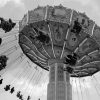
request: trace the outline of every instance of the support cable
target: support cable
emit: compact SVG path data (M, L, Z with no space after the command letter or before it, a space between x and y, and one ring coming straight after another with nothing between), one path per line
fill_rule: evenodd
M46 81L48 77L48 75L45 75L45 77L43 81L44 84L42 84L43 90L45 90L47 86L46 84L45 86Z
M20 47L15 45L9 48L5 51L1 53L0 54L1 55L5 55L6 54L7 56L11 54L8 53L7 55L6 53L12 51L14 48L15 51L19 49Z
M9 54L6 54L7 57L8 57L8 61L6 62L6 65L5 68L1 70L1 73L4 72L4 70L10 70L12 68L12 65L14 65L15 62L17 61L19 61L20 58L23 59L21 58L21 55L18 56L16 55L17 57L15 57L15 59L13 60L13 58L10 58L10 55L11 55L11 57L13 57L14 56L14 51L10 52ZM17 53L19 52L16 49ZM20 49L19 49L20 50ZM16 53L16 52L15 53ZM14 67L13 67L14 68Z
M80 88L82 99L83 100L83 96L81 84L80 80L80 76L79 78L79 82Z
M18 83L19 80L20 82L21 78L23 78L26 73L27 75L27 71L29 70L29 67L26 65L25 64L25 68L19 76L18 79L17 78L15 83ZM16 86L18 84L14 85ZM13 82L13 84L14 84L14 83Z
M36 81L34 81L35 77L35 75L37 71L38 70L34 69L35 71L33 77L33 78L30 84L32 84ZM31 94L33 86L32 89L31 87L28 93Z
M100 97L100 93L99 93L97 88L94 83L95 82L92 82L93 85L99 97ZM93 78L91 75L91 81L93 81Z
M72 100L74 100L74 91L75 93L73 86L74 82L73 77L71 82L72 86Z
M34 77L32 82L33 84L33 86L30 90L30 96L32 96L32 92L35 86L34 84L35 84L36 77L38 74L37 70L35 69Z
M15 53L17 50L20 50L20 47L19 46L16 47L16 46L13 46L12 49L11 48L1 54L1 55L6 55L8 57L8 60L9 60L9 56ZM5 54L8 53L8 54ZM14 49L14 50L13 49ZM13 50L13 51L12 50ZM8 52L7 52L8 51Z
M79 97L78 88L77 83L75 78L76 90L78 98L78 100L80 100Z
M83 82L84 88L86 92L85 91L87 98L88 96L87 100L90 100L89 96L90 97L89 91L86 84L85 83L85 79L83 79Z
M93 75L92 75L96 82L96 84L97 82L100 87L100 84L96 77Z
M30 80L29 81L29 85L25 88L25 92L22 94L25 94L27 89L29 88L30 84L32 84L33 79L34 80L36 72L36 71L35 69ZM28 91L27 92L28 94Z
M5 42L0 45L0 48L5 46L9 44L18 40L18 36L17 35L13 35L15 36L15 39Z
M2 70L0 76L1 74L1 76L6 74L7 71L8 73L9 69L9 65L10 67L12 63L9 63L6 67L6 68ZM14 64L18 59L19 61L19 58L23 59L22 56L23 58L23 54L22 54L14 60L13 61Z
M0 36L1 38L5 38L10 36L19 34L19 30L15 30L17 31L11 32L6 34L4 33L1 35Z
M34 78L37 78L35 76L37 75L35 74L39 74L35 72L37 72L35 69L34 77L33 79L36 80Z
M48 75L43 75L45 76L43 80L42 79L42 83L45 83L41 85L44 87L43 90L45 88L45 84L46 80L48 77ZM47 74L47 73L46 72L46 74Z
M26 87L24 91L26 92L26 90L28 94L28 90L31 89L29 87L32 83L33 78L34 80L34 73L32 73L32 75L29 81L29 83L28 81ZM23 92L23 94L24 94L24 93Z
M45 78L42 80L41 84L42 83L44 82L44 84L42 84L41 88L42 86L44 90L45 83L44 80L45 81L47 76L45 75L44 74ZM31 90L32 90L30 94L32 97L33 92L36 87L35 85Z
M20 87L16 89L18 90L22 91L20 90L24 87L26 80L25 78L27 78L25 77L30 75L29 71L30 73L30 67L28 67L24 73L22 73L24 74L20 76L19 81L22 80L21 82L22 82L20 86L18 86Z
M40 73L38 71L36 78L34 85L38 85L36 83L38 82L40 75Z
M36 80L36 84L39 84L39 82L42 76L42 72L39 72L39 77L37 81Z
M22 77L23 73L27 72L26 71L26 67L27 69L26 62L24 68L22 71L17 71L19 72L15 75L16 77L11 83L12 85L17 83L17 80L18 82L21 77Z
M31 90L33 90L30 92L34 91L37 85L37 83L36 85L38 78L39 80L40 74L38 71L37 75L36 80L35 80L33 85L34 85ZM31 94L30 96L32 96Z

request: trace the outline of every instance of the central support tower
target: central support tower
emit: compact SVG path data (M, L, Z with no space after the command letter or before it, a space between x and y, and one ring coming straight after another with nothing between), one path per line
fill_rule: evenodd
M49 82L47 90L47 100L72 100L72 87L70 83L70 77L68 73L69 72L67 72L63 70L65 66L63 63L53 63L53 64L48 67L50 67L49 76Z

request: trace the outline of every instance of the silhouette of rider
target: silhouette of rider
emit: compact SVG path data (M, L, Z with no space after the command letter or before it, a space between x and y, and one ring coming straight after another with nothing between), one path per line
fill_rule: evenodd
M2 83L3 79L0 79L0 86Z
M21 94L20 90L19 93L18 91L16 96L19 98L20 96L20 92Z
M22 100L23 96L24 95L20 95L19 98L20 99Z
M1 28L6 32L4 33L11 31L13 29L11 28L15 28L13 27L17 24L11 21L13 20L9 19L10 20L6 21L2 18L0 18L1 22L0 24L0 28Z
M71 67L67 67L67 72L71 74L72 72L73 74L73 68Z
M28 96L27 100L30 100L31 98L32 97Z
M0 38L0 46L2 42L2 38Z
M40 41L40 42L44 44L48 44L50 40L49 36L44 34L44 33L36 28L34 28L35 32L38 34L35 38Z
M11 94L15 91L14 88L15 87L12 87L10 92Z
M74 53L71 55L67 55L67 57L65 59L65 64L70 64L68 65L74 66L76 63L77 59L77 55Z
M78 22L78 19L74 21L74 25L72 30L71 28L71 32L76 33L77 36L80 32L81 32L82 28L81 24Z
M10 89L10 85L6 85L5 89L4 87L5 91L11 90Z
M3 56L0 56L0 70L4 69L6 65L8 59L5 55L1 55Z

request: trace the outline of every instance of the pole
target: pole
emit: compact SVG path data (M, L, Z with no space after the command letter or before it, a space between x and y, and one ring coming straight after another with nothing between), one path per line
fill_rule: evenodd
M59 62L55 63L52 63L54 64L50 65L49 77L49 81L47 89L47 100L72 100L72 87L70 83L70 78L69 73L63 70L65 65L62 63L57 63Z

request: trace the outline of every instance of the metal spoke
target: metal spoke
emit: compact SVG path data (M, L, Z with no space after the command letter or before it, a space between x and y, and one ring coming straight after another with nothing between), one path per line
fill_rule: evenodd
M95 22L92 30L91 38L93 35L94 29L96 25ZM100 45L96 39L94 39L98 45Z
M80 47L81 46L84 44L82 43L86 43L84 42L88 39L86 38L78 45L80 46L76 46L78 47L73 51L76 52Z
M44 58L47 59L37 48L34 44L33 44L38 53Z
M38 63L39 62L42 62L46 64L46 60L43 59L36 55L33 50L32 51L35 56L31 55L33 54L27 53L27 54L31 56L32 56L37 59ZM41 60L42 61L40 61L40 60Z
M46 10L44 20L48 19L47 18L48 10L48 6L46 6Z
M79 50L79 47L83 45L83 44L87 39L86 37L79 45L74 51L75 53L78 48ZM95 27L95 23L94 23L92 31L92 35L91 36L93 35L94 27Z
M33 50L30 51L39 59L45 62L47 61L44 59L43 59L37 55L35 53Z
M54 57L55 59L56 57L54 51L53 43L51 35L52 34L51 31L50 26L48 25L50 36L52 48L53 53Z
M50 59L51 57L50 56L44 48L42 44L43 49L48 56Z
M62 58L64 52L65 44L66 46L66 42L65 40L64 43L63 48L60 59ZM73 9L71 14L70 21L70 26L71 24L73 13ZM69 30L68 28L66 35L66 41L67 39L69 33Z
M43 63L41 61L37 59L38 58L34 56L29 53L26 53L29 55L34 57L38 63Z
M32 41L25 35L22 35L29 41L32 45Z
M44 48L43 44L41 43L39 44L41 44L43 49L48 56L50 58L51 58L49 54L48 54ZM31 29L37 34L35 35L38 35L36 31L35 32L34 28ZM47 59L45 56L44 57ZM36 47L36 46L35 45L35 47Z
M30 43L34 46L36 50L40 55L46 59L47 59L44 55L39 52L36 46L32 43L29 38L24 35L28 40L29 41L30 41ZM35 52L33 53L37 56L35 53ZM31 50L33 51L32 48ZM39 56L39 58L40 58L40 57ZM42 59L42 58L41 57L41 59Z
M96 25L95 22L92 29L92 33L91 36L93 36L94 29Z

